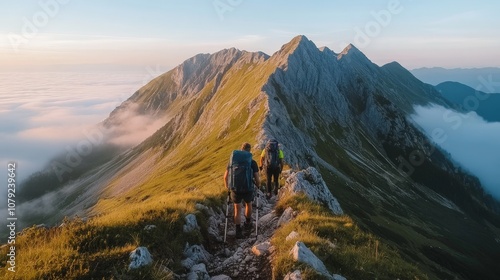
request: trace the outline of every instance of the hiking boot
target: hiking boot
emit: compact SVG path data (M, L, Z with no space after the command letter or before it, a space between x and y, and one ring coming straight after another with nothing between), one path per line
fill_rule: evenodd
M238 239L239 239L243 238L242 229L238 224L236 227L236 233L235 237Z
M244 225L245 230L250 230L252 227L252 222L250 221L246 221L245 220Z

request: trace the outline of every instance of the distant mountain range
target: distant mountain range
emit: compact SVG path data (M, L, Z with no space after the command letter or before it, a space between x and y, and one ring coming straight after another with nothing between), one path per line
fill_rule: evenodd
M437 85L441 83L449 81L462 83L474 89L488 93L496 93L500 92L500 68L491 67L483 68L478 68L464 69L460 68L452 69L448 69L437 67L432 68L420 68L411 70L411 73L424 82L433 85Z
M486 120L490 122L500 122L500 93L486 93L457 82L445 82L437 85L436 88L444 98L459 107L465 112L473 111Z
M128 235L116 233L123 224L138 231L148 225L149 217L173 213L180 208L194 209L200 202L216 207L226 192L222 188L222 177L231 151L246 141L252 142L257 157L268 139L275 138L281 143L287 164L294 172L312 166L319 171L346 214L353 218L359 226L399 251L402 259L413 264L431 279L497 279L500 269L497 263L500 258L500 220L498 202L485 193L478 179L458 166L408 119L416 106L436 104L447 108L460 109L460 100L468 94L460 88L460 98L456 96L457 89L446 83L436 88L421 81L396 62L379 67L351 44L338 54L327 48L319 48L304 36L297 36L272 55L230 48L211 54L200 54L188 59L180 65L156 78L140 89L113 111L102 124L103 131L114 131L112 137L119 137L119 131L127 125L127 116L143 115L151 119L165 119L164 125L138 146L100 158L56 188L40 192L43 176L53 176L50 169L31 180L19 195L32 200L25 204L24 220L36 215L39 223L55 224L64 217L76 214L95 217L97 224L111 225L102 230L104 236L117 236L116 240L124 240ZM158 250L155 257L172 258L174 265L179 263L178 248L167 240L152 240L148 234L146 240L157 246L167 243L178 251ZM377 275L355 278L364 271L363 263L353 262L352 267L336 267L339 272L350 271L349 279L374 279ZM89 245L75 244L76 248L111 245L92 237ZM181 213L163 221L170 225L184 219ZM330 229L317 233L325 238L331 235ZM328 261L335 263L335 256L322 256ZM334 243L343 238L340 234L328 242ZM166 201L175 201L175 206L167 206ZM208 244L208 238L196 236ZM106 278L97 273L95 278ZM182 246L191 239L182 240Z

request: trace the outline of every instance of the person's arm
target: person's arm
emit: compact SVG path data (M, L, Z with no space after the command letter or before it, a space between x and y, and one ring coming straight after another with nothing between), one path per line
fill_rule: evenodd
M259 172L255 172L253 178L254 178L255 188L258 189L259 187L260 177Z
M253 173L253 178L256 188L258 188L260 184L260 181L259 168L254 160L252 160L252 168L251 166Z
M225 188L229 190L228 187L228 170L226 169L224 176L224 182Z

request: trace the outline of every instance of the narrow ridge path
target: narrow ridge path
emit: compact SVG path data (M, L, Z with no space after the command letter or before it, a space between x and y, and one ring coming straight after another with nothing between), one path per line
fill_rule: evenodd
M266 200L265 194L258 190L259 215L258 220L258 235L255 234L256 210L255 199L252 216L253 226L251 232L242 239L235 239L235 227L232 216L233 210L233 204L229 204L227 239L226 244L220 241L212 243L208 250L213 256L211 263L206 267L211 277L219 280L228 279L272 279L272 273L271 260L273 248L270 245L270 239L274 233L279 219L276 215L274 208L276 201L276 196ZM218 228L222 237L224 236L225 214L225 205L224 207L224 213L217 216ZM260 244L265 248L259 252L254 253L251 248Z

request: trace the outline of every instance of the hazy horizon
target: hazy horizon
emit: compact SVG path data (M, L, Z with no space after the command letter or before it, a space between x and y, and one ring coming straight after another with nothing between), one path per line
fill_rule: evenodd
M305 35L319 46L326 46L338 53L351 42L378 65L396 61L409 69L424 67L466 68L481 67L500 67L500 29L500 19L495 12L500 7L500 3L489 1L438 1L385 0L346 2L339 3L326 1L318 3L286 1L286 10L282 1L227 1L223 0L203 1L150 1L146 2L120 1L119 5L112 1L47 0L30 2L4 1L0 3L1 10L9 12L0 17L0 67L3 71L56 68L79 64L82 68L92 65L107 67L141 68L156 66L169 69L179 64L186 58L199 53L212 53L224 48L234 47L249 51L262 51L270 55L296 35Z

